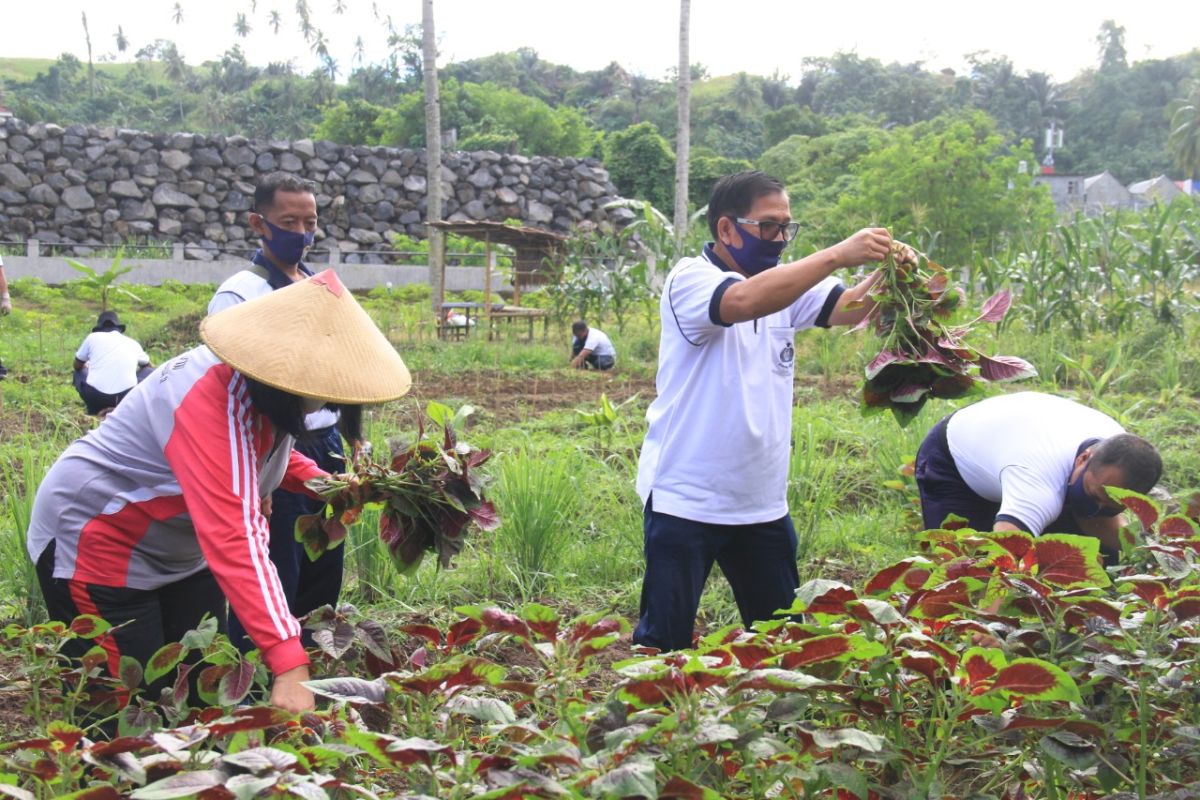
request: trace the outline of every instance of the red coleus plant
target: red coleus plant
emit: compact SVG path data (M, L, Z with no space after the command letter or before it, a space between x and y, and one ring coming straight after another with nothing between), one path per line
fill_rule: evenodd
M298 518L295 535L313 559L345 539L347 526L355 522L366 507L380 509L380 534L398 571L406 575L418 567L427 551L437 552L440 566L449 568L452 558L462 550L471 523L486 531L496 528L500 522L493 504L483 497L487 479L479 468L490 458L490 451L477 449L457 438L454 426L473 410L467 407L454 414L445 405L430 403L425 415L444 432L441 438L427 437L422 422L416 443L389 442L390 455L385 462L366 457L357 459L348 473L311 479L306 485L329 502L323 512Z
M952 285L947 270L904 243L894 241L870 294L877 303L854 330L872 327L884 341L879 353L866 367L862 395L863 409L890 409L901 426L907 425L930 397L948 399L962 397L980 381L1007 381L1036 376L1036 368L1022 359L1010 356L986 356L966 342L966 337L977 323L1002 321L1011 304L1011 294L1003 289L987 299L979 316L963 325L947 324L963 300L963 289Z

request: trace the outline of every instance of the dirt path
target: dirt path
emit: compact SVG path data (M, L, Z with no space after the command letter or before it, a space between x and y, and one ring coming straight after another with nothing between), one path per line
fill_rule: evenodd
M465 403L476 405L498 423L505 424L521 421L548 411L596 405L602 392L614 404L622 402L637 393L646 404L656 396L653 377L636 377L619 373L549 373L524 377L502 370L482 370L452 375L425 375L413 388L411 395L421 402L439 401L453 406Z

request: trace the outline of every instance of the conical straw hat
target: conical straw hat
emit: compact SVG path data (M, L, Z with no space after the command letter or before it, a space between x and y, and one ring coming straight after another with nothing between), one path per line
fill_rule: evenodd
M411 388L411 376L400 356L331 269L203 319L199 328L202 340L224 362L245 375L267 385L300 396L347 404L377 403L401 397Z

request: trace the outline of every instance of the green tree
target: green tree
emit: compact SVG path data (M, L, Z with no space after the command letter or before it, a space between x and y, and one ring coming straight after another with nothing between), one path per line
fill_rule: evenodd
M1017 161L1034 157L1028 145L1017 147L1007 144L990 116L978 111L949 115L892 132L890 145L864 155L854 167L858 191L841 197L839 208L846 213L849 228L871 223L889 226L896 236L916 236L928 242L937 241L936 250L927 243L933 257L951 264L969 262L974 248L992 248L1003 235L1033 222L1050 222L1054 209L1043 189L1033 186L1031 176L1017 174Z
M313 138L332 141L343 144L376 144L379 139L378 121L385 110L364 100L355 98L348 101L339 100L322 108L320 121L312 131Z
M794 105L788 105L763 115L763 131L764 147L768 149L794 135L813 137L822 135L828 131L829 124L827 119L816 114L811 108Z
M1113 19L1103 21L1096 37L1100 58L1100 67L1102 71L1126 67L1125 28L1116 24Z
M688 183L689 199L693 207L701 207L706 205L717 180L726 175L753 168L753 163L744 159L731 159L711 152L693 151L689 163L689 178Z
M650 123L639 123L619 132L610 135L605 142L605 164L614 183L624 197L648 200L657 208L672 208L674 173L674 157L667 142Z

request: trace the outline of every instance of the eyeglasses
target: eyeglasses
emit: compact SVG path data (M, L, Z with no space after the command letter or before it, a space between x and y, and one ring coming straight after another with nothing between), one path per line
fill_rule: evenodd
M759 238L769 241L775 240L782 231L784 242L789 242L795 238L800 227L798 222L791 222L783 223L766 220L756 220L738 217L730 217L737 223L745 225L756 225L759 230Z

